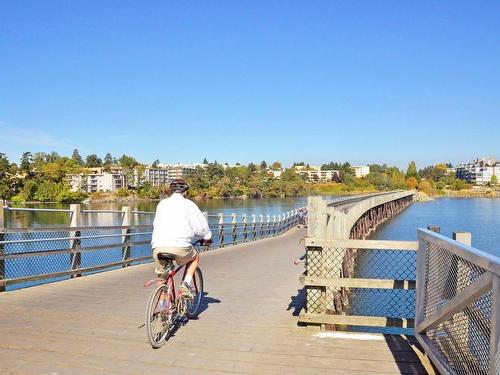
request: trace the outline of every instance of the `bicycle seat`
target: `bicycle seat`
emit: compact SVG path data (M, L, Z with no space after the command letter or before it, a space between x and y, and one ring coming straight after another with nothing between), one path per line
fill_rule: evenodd
M159 253L157 256L159 260L163 260L168 261L168 260L173 261L176 259L176 255L175 254L165 253Z

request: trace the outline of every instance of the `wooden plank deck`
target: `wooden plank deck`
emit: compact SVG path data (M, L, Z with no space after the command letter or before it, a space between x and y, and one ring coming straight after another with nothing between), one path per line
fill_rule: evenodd
M202 255L201 266L205 278L206 304L198 320L188 321L161 349L153 350L147 342L143 325L145 306L150 289L143 288L143 283L153 275L153 264L148 264L21 290L0 294L0 374L82 374L105 373L136 374L140 373L197 374L427 374L411 345L417 341L397 336L374 335L367 342L349 338L321 337L320 332L297 326L297 315L304 299L298 277L302 269L293 265L293 260L305 251L298 241L306 234L302 230L294 229L279 237L209 252Z

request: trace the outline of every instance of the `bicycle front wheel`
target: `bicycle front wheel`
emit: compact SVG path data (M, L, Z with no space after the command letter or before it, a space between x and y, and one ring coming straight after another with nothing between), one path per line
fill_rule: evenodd
M147 336L149 342L153 348L158 348L164 345L166 338L173 323L173 314L171 294L168 285L163 284L153 290L149 298L147 305L145 319L145 324Z
M191 284L195 291L195 294L192 300L187 301L187 309L186 313L189 318L196 318L200 312L202 304L203 294L203 277L200 268L197 268L193 276L192 284Z

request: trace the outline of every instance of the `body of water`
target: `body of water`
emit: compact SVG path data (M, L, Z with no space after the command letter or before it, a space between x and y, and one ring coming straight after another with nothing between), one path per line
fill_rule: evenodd
M402 212L381 225L377 229L372 235L370 239L397 240L417 240L417 228L426 228L430 225L437 225L441 227L441 234L451 238L453 232L465 231L472 233L472 246L500 257L500 199L482 198L442 198L427 202L416 202Z
M243 214L247 214L249 222L252 214L259 215L267 216L278 215L307 205L307 197L297 197L295 198L253 199L216 199L195 202L202 211L208 212L210 224L215 224L217 220L216 215L223 213L226 218L229 223L231 214L235 213L239 222ZM69 225L70 215L64 212L46 212L6 211L6 227L15 228L28 227L59 226ZM130 206L133 211L155 212L158 201L139 202L101 203L82 204L82 210L121 210L123 206ZM107 213L84 215L85 225L119 225L120 215ZM14 205L17 207L44 208L57 209L69 209L70 204L56 204L45 203L41 204ZM143 215L135 214L132 219L134 224L152 224L153 215Z

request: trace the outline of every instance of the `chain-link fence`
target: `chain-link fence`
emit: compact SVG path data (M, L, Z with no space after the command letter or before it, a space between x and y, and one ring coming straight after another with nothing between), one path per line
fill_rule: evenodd
M500 292L499 280L500 272L500 259L450 239L425 230L419 230L419 262L422 266L422 272L419 276L419 284L423 287L419 289L416 326L417 334L426 350L435 357L435 361L443 372L457 374L500 374L498 359Z
M306 246L306 274L303 279L307 290L307 304L304 316L306 322L313 323L315 319L317 323L328 324L366 326L393 326L407 329L405 333L410 333L415 311L416 242L402 241L396 242L347 240L314 241L314 246Z

